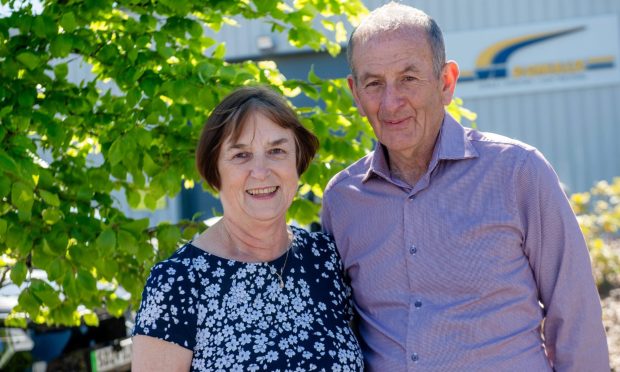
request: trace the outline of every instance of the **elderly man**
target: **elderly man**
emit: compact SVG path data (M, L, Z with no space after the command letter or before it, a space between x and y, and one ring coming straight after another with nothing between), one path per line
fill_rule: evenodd
M462 127L443 109L452 99L459 72L456 63L446 60L442 33L435 21L422 11L392 2L372 12L350 36L348 54L351 71L348 81L360 113L368 118L378 140L375 150L335 176L325 190L322 215L324 230L334 236L353 290L366 364L370 371L426 370L441 371L546 371L609 371L608 354L599 298L594 283L587 249L575 217L551 166L535 148L511 139Z

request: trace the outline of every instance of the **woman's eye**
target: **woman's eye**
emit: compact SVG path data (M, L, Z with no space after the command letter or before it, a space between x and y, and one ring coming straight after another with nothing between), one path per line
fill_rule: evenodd
M269 150L269 153L275 155L285 154L287 152L284 149L280 148L276 148Z
M233 155L233 159L247 159L251 157L251 154L248 152L240 152Z

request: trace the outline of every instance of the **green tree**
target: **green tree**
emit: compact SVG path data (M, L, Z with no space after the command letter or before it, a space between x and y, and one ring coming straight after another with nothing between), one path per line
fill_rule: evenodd
M318 201L329 178L348 164L367 153L373 144L369 126L357 113L344 80L323 80L310 71L306 81L285 79L272 62L247 61L238 63L226 63L226 47L209 36L238 19L259 19L272 25L272 31L286 33L291 45L338 54L346 36L343 20L353 24L367 11L358 0L297 0L293 2L206 0L73 0L45 1L41 14L33 14L32 7L13 0L0 0L13 11L0 22L0 286L8 276L13 283L24 286L9 322L24 326L27 320L57 324L98 324L95 309L105 309L115 316L137 306L143 285L153 263L170 255L181 239L187 239L205 227L200 221L193 220L149 226L148 219L131 219L121 212L111 193L115 190L125 195L129 206L155 209L164 197L175 197L183 187L194 187L199 181L192 156L202 124L215 104L236 86L267 83L290 98L303 93L317 102L317 106L297 108L305 124L319 136L322 145L318 156L302 178L299 196L292 205L289 217L305 224L318 219L319 204L304 196L311 191ZM93 79L76 83L67 78L71 67L79 61L92 66ZM458 117L473 115L454 102L448 109ZM34 276L34 268L44 270L46 278ZM119 286L129 294L119 297Z

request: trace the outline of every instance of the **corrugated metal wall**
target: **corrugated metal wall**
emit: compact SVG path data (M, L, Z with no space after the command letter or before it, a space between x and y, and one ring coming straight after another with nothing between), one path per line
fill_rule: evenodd
M495 132L519 139L539 148L549 160L571 192L588 190L596 181L620 176L620 84L610 84L609 86L559 90L543 92L504 95L487 98L471 98L465 100L465 106L478 113L478 126L480 130ZM434 17L448 36L453 32L477 30L611 14L620 14L620 0L433 0L401 1L418 7ZM271 34L269 25L260 21L242 22L240 28L226 28L219 33L217 39L227 42L228 56L233 59L266 57L256 47L256 37L260 35L271 35L276 44L275 54L286 54L299 51L289 45L283 35ZM366 5L371 9L385 3L385 1L365 0ZM312 57L306 53L299 55L298 59L311 61ZM342 58L333 62L342 68Z
M474 98L465 100L465 106L479 114L478 125L480 130L496 132L521 140L539 148L554 166L561 179L572 192L587 190L598 180L620 176L620 85L615 84L610 86L559 90L526 94L505 95L489 98ZM403 1L426 11L434 17L446 33L470 30L476 30L610 14L620 14L620 0L594 0L590 1L574 0L441 0L420 1ZM367 1L369 8L384 3L379 1Z

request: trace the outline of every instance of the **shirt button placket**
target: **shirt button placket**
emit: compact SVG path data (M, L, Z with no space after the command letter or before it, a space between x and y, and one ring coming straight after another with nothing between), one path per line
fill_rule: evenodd
M411 256L415 256L418 252L418 248L415 244L411 244L408 248L409 252ZM414 352L410 354L410 357L411 361L416 364L419 362L419 357L418 353ZM421 300L417 299L414 303L414 308L417 310L421 308L422 304ZM409 195L406 199L410 202L414 201L416 199L416 195Z

